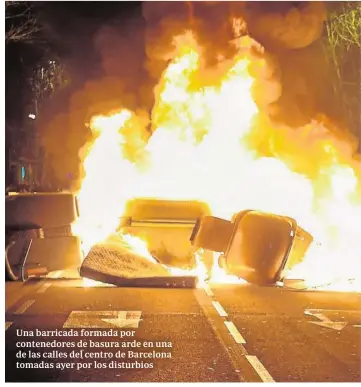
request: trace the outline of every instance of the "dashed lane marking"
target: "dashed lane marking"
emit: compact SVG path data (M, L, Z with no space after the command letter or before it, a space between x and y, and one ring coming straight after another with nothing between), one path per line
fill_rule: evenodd
M53 284L49 282L44 284L37 290L36 294L37 293L43 293Z
M218 313L221 317L226 317L228 316L227 312L223 309L222 305L217 301L212 301L212 303L214 307Z
M205 292L209 297L213 297L214 295L213 291L207 286L203 288L205 289L204 290Z
M245 340L234 324L235 323L228 321L226 321L224 322L228 330L234 339L236 343L241 344L246 344L246 342Z
M7 330L13 323L14 322L5 322L5 330Z
M212 303L212 299L204 292L197 288L194 292L196 298L212 330L212 333L221 346L232 366L233 370L242 370L241 373L235 373L235 375L240 382L253 381L259 381L259 377L244 356L245 352L243 346L237 344L231 336L228 330L224 324L223 318L220 318Z
M260 361L257 356L247 355L246 356L246 357L249 362L257 373L263 382L275 382L275 381L263 365Z
M36 301L34 300L28 300L26 301L22 304L21 305L14 313L15 314L22 314Z
M215 300L211 300L202 293L196 293L196 297L199 303L206 315L216 336L224 346L230 358L232 365L237 373L245 360L248 366L244 367L244 375L242 376L238 374L240 381L256 381L255 378L260 378L262 382L275 382L275 381L264 366L256 356L250 355L243 345L246 341L236 327L232 321L224 321L225 326L235 342L228 336L222 335L222 328L219 319L214 318L214 308L220 317L228 317L227 313L219 302ZM209 288L205 287L204 292L210 297L214 296ZM212 295L209 294L210 291Z

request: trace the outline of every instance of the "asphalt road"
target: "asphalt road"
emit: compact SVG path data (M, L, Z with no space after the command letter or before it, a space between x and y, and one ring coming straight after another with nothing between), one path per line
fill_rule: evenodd
M66 279L59 271L54 277L25 283L6 283L6 341L5 345L6 381L19 382L52 381L66 382L73 381L85 381L98 382L104 381L181 382L273 382L342 382L361 381L361 294L309 291L280 288L260 287L247 284L237 285L214 285L207 289L162 289L102 287L84 287L82 279ZM81 327L86 327L85 332L108 332L112 329L117 332L127 332L133 337L24 337L24 331L36 333L36 329L50 331L71 330L81 333ZM83 353L107 354L114 357L106 359L70 359L71 351L80 351L78 347L80 340L96 342L128 345L133 342L140 343L143 348L83 348ZM118 368L123 359L115 357L116 353L124 352L129 357L128 351L148 353L170 354L171 358L128 358L125 362L143 364L143 368L133 369ZM59 343L73 343L76 347L66 348L37 348L33 349L16 347L17 343L32 342L51 342L55 340ZM34 368L34 364L41 365L53 363L53 369ZM29 351L40 353L41 359L29 359ZM55 349L58 353L66 353L65 358L56 358ZM145 342L154 344L154 348L144 348ZM16 358L20 351L26 354L26 358ZM49 352L54 359L44 360ZM31 363L33 368L18 368ZM145 368L144 363L151 364L153 368ZM116 366L110 367L111 361Z

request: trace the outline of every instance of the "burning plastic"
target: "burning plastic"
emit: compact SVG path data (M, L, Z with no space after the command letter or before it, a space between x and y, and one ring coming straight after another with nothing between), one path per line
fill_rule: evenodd
M236 40L238 49L235 54L210 66L205 59L204 51L190 30L173 38L174 49L154 91L155 95L151 116L151 136L145 141L139 136L139 146L130 147L133 153L125 146L130 137L138 145L137 134L142 131L138 110L133 112L122 107L91 119L90 126L94 135L90 144L86 145L80 153L85 173L79 194L80 218L75 228L87 251L116 231L120 218L124 215L126 202L137 197L149 197L170 200L197 200L209 204L212 216L229 220L239 208L252 208L263 213L279 214L282 218L283 234L293 231L293 245L300 228L294 229L284 220L289 216L323 245L321 249L308 249L305 258L291 271L301 273L304 280L312 279L312 283L322 283L341 276L346 281L358 272L361 249L359 221L361 214L361 169L354 142L325 119L314 118L309 123L293 128L272 119L268 110L282 91L280 80L273 71L273 65L262 50L256 49L257 43L246 35ZM204 244L199 233L195 246ZM220 246L211 246L218 252L225 240L220 240ZM273 281L273 273L261 280ZM291 243L289 234L283 247ZM108 185L118 177L120 183ZM222 275L222 281L227 282L231 279ZM288 262L293 262L292 254L288 254Z
M283 279L286 272L296 264L301 262L313 239L310 234L298 226L294 219L278 215L249 210L240 212L235 216L232 222L209 217L203 218L194 230L192 237L192 242L203 248L223 252L219 258L219 266L225 269L227 273L238 276L249 282L263 285L274 284Z

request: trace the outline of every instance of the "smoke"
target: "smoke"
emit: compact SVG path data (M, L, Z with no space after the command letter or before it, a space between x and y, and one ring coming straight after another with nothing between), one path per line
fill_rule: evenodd
M154 85L166 67L174 52L173 37L189 29L193 31L205 57L207 67L216 66L220 59L226 59L233 56L237 48L233 42L235 38L234 20L244 25L239 34L247 33L264 47L263 57L258 62L261 69L262 61L267 62L262 68L272 68L272 74L262 74L253 89L254 96L258 103L274 120L284 122L293 126L302 125L320 113L324 113L334 118L340 118L341 111L330 102L331 73L326 62L319 39L322 33L326 12L324 3L318 2L177 2L175 7L163 3L143 2L142 11L146 26L146 66ZM251 73L260 71L256 69L250 69Z
M143 138L147 137L148 119L146 109L146 97L142 90L146 81L146 73L143 66L144 58L144 44L143 40L144 26L143 20L138 18L127 18L126 21L109 23L102 25L93 37L93 53L87 56L93 60L89 63L79 60L77 66L73 67L72 77L73 87L56 94L44 104L42 119L37 122L40 133L40 138L45 149L45 162L44 169L46 182L58 186L74 190L78 189L83 175L82 164L84 153L89 145L93 142L94 136L89 127L89 122L92 116L100 114L105 114L121 108L127 108L137 113L139 119L131 132L129 128L124 147L126 156L133 161L140 142L143 147ZM79 63L83 64L79 70ZM85 77L86 81L79 81Z
M247 55L250 59L249 73L255 78L251 93L261 113L254 120L254 127L247 139L251 148L256 150L260 156L275 157L284 160L291 169L315 179L323 168L331 168L334 163L351 166L360 181L360 167L356 157L357 141L353 136L340 130L341 111L333 99L330 86L332 76L323 51L321 37L326 16L326 8L323 2L286 2L282 3L266 2L199 2L177 3L177 9L172 10L146 2L143 7L143 14L146 20L146 42L148 63L155 64L152 74L158 80L161 73L175 53L173 36L191 29L207 60L203 65L204 71L196 76L202 80L230 56L241 47L235 43L237 35L249 35L248 39L241 40L252 48ZM327 186L321 177L320 186ZM213 84L217 83L217 76L213 76ZM305 160L305 149L310 156ZM236 31L235 20L240 28Z
M146 35L145 48L147 57L145 65L152 79L156 82L174 53L174 37L182 34L191 29L197 41L203 48L203 52L208 62L214 64L219 56L224 56L230 55L235 52L235 47L228 44L228 41L234 38L232 31L232 24L230 21L230 3L226 2L174 2L170 3L160 2L144 2L142 8L142 14L146 23Z
M61 101L62 110L52 108L41 123L42 140L46 150L48 176L52 175L63 185L70 185L77 188L82 174L80 150L93 136L86 124L93 114L105 114L122 107L136 111L141 110L142 122L134 133L129 129L126 136L130 159L136 152L137 144L136 137L147 138L149 131L148 115L150 116L155 100L154 91L163 71L175 54L175 37L189 30L193 33L205 56L202 66L208 70L216 69L220 62L232 57L238 48L235 43L237 35L247 34L261 45L254 44L249 72L256 78L251 93L262 113L258 120L257 130L263 130L264 135L270 135L267 129L276 121L280 126L301 128L321 116L327 116L334 120L340 120L341 114L330 93L331 74L323 54L320 39L326 14L325 5L321 2L142 2L142 17L132 17L102 26L94 37L94 48L100 59L101 71L96 78L87 80L66 102ZM261 153L272 155L275 148L268 140L256 144ZM201 76L203 84L213 81L204 72ZM239 22L239 29L235 28L235 21ZM53 105L60 101L55 98Z
M326 9L323 2L297 2L282 4L271 2L259 2L254 3L248 3L245 15L250 34L258 41L267 47L281 48L286 49L299 49L307 47L314 42L321 36L323 28L323 24L326 18Z
M52 174L55 181L62 186L77 191L83 174L82 163L87 148L93 141L96 135L92 133L89 127L90 119L96 115L118 111L121 106L135 112L136 119L124 134L126 140L123 145L125 156L133 162L138 156L139 149L144 146L145 139L150 136L147 130L149 120L147 112L137 108L137 95L128 91L128 84L118 77L105 76L104 78L87 81L83 88L73 94L69 100L67 112L58 114L44 126L45 132L41 139L48 155L47 163L48 173Z
M275 121L287 124L294 127L301 126L320 115L326 115L341 126L343 120L342 109L334 98L332 87L332 71L325 55L322 38L324 23L327 16L325 2L249 2L243 9L243 16L247 25L248 33L265 47L266 52L273 55L277 63L279 79L282 85L282 93L277 102L270 106L268 110L271 118Z
M143 66L144 58L144 21L140 18L130 17L121 22L102 26L94 37L94 46L96 51L100 57L102 69L105 75L111 77L116 77L122 80L124 86L121 92L124 92L136 95L136 91L141 87L145 79L145 75Z

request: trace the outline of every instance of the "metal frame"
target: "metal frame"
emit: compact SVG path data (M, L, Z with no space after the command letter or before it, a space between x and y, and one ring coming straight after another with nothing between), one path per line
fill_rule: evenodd
M13 270L9 261L8 254L9 250L15 245L16 241L17 240L12 240L5 249L5 265L7 272L11 279L15 281L21 279L24 283L28 278L27 273L25 269L26 262L32 245L33 240L32 238L25 241L25 245L22 251L22 255L19 264L17 265L19 274L16 274Z

